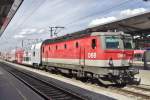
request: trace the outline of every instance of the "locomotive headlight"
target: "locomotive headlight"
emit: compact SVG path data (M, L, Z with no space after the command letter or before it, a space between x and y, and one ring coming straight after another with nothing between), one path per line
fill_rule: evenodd
M111 57L109 60L109 65L112 66L113 66L113 61Z

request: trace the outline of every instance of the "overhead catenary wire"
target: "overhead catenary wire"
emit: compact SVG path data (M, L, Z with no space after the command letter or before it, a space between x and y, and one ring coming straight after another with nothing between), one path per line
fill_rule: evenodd
M130 0L127 0L120 3L112 6L108 8L101 11L98 11L88 15L90 15L83 16L72 21L72 22L69 22L69 23L65 24L65 26L70 26L70 25L76 24L78 22L82 20L84 20L86 19L89 17L96 15L97 13L101 13L101 14L108 12L111 10L115 8L117 8L131 1ZM35 9L34 10L32 10L32 12L30 14L28 14L29 15L24 18L24 20L21 22L21 24L18 25L17 29L20 29L35 12L36 11L40 8L41 5L43 5L44 3L46 1L44 0L44 2L42 1L42 3L41 2L39 6L37 5L37 7L35 6ZM38 7L38 8L37 8ZM36 8L37 8L37 9Z
M85 21L86 19L99 13L101 14L99 15L104 15L99 17L103 17L107 15L108 15L111 10L121 7L126 6L125 4L130 3L131 0L126 0L126 1L123 2L112 6L108 8L101 11L98 11L93 14L93 13L86 16L80 17L77 21L77 19L71 22L66 24L66 26L69 26L67 28L74 26L74 27L77 26L78 26L78 22L80 21L81 23ZM137 1L136 3L132 2L135 6L137 4L142 1ZM133 0L131 1L135 1Z
M37 4L37 1L33 0L33 4L30 5L34 8L31 8L34 10L32 10L27 14L25 18L23 18L24 20L19 24L18 25L16 28L16 29L13 30L20 29L26 22L27 24L27 19L28 21L30 17L31 18L32 15L39 9L40 9L40 7L44 4L46 0L43 0ZM35 2L36 2L36 3L35 4Z
M130 0L126 0L118 4L112 6L106 9L99 11L93 13L85 16L81 16L81 17L74 20L73 21L66 24L65 25L68 29L68 26L73 25L77 23L82 20L82 21L87 19L87 18L95 15L99 13L102 14L106 13L115 8L121 7L122 6L128 3L129 1L130 3Z
M32 7L31 11L29 8L26 12L24 10L24 14L25 12L27 14L19 24L15 25L13 25L13 27L16 26L15 27L12 32L14 32L19 29L21 29L22 26L26 23L27 23L27 21L39 8L44 4L46 0L44 0L40 1L37 5L37 0L35 4L35 0L33 0L30 6ZM6 36L2 37L5 38L6 41L8 36L6 33ZM22 14L22 16L23 16L23 15Z
M109 9L110 10L117 7L117 8L124 4L125 4L131 0L127 0L125 1L124 1L107 9L100 11L99 11L94 14L93 13L86 16L81 17L67 24L66 25L66 26L76 22L83 19L88 18L90 16L92 16L98 13L103 13L107 11L107 13ZM45 0L41 2L40 2L38 6L37 3L34 7L33 5L34 9L32 7L33 10L29 12L27 16L24 18L23 17L24 20L19 24L18 25L14 30L19 29L21 28L19 27L22 27L33 14L41 7L39 6L42 6L46 0ZM36 2L35 0L34 2ZM33 4L34 4L34 3L33 2Z
M73 21L65 25L70 25L74 23L76 23L81 20L85 20L87 18L95 15L99 13L102 14L109 12L111 11L109 10L113 10L112 9L121 7L121 6L126 4L130 2L132 0L128 0L124 1L118 4L112 6L106 9L99 11L95 12L85 16L81 16L80 18L76 19Z
M88 18L92 16L94 16L99 13L102 14L108 14L108 12L109 12L113 9L119 8L120 7L128 3L129 2L131 2L131 0L126 0L118 4L112 6L106 9L99 11L93 13L85 16L82 16L76 19L71 22L68 23L64 26L67 26L68 29L68 25L70 28L71 26L76 24L77 23L82 20L82 21L87 19ZM15 30L18 29L16 30L21 29L22 26L26 24L31 16L37 11L38 11L39 8L43 5L46 0L43 1L43 0L40 2L39 2L38 6L37 3L34 7L33 5L34 9L33 10L29 12L27 16L24 18L22 19L25 19L21 21L20 24L17 25L15 29ZM33 2L38 2L34 0Z
M30 7L31 6L32 7L32 9L29 9L23 12L23 14L27 13L27 14L20 23L16 21L17 23L19 23L19 24L16 25L11 25L16 28L13 28L12 33L21 28L27 21L35 13L36 10L38 10L45 3L46 0L42 0L41 2L39 2L39 4L37 4L37 0L35 4L35 0L34 0L31 2L31 5L27 7ZM6 33L6 35L2 35L2 37L0 37L4 39L7 40L8 34ZM24 15L21 15L20 17L23 17ZM14 17L15 18L15 16ZM33 10L32 10L33 9ZM11 23L10 24L11 24ZM16 24L16 23L15 23ZM8 26L9 27L9 26Z

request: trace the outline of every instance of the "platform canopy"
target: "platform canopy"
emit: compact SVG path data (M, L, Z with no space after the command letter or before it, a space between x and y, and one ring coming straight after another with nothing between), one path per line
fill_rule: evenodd
M99 25L92 27L89 28L90 31L122 31L126 33L128 33L134 36L138 34L138 35L141 34L143 35L150 34L150 12L145 12L147 13L144 13L137 15L129 17L124 18L117 20L116 20L112 22L107 23L100 25Z
M23 0L0 0L0 36L1 36L9 23L13 17L20 6L22 4Z

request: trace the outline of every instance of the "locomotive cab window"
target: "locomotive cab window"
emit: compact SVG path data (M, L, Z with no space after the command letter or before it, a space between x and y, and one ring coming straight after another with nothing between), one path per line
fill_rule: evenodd
M126 38L123 40L124 46L124 48L127 49L133 49L133 45L132 47L133 42L132 44L132 39L128 38Z
M119 49L120 48L119 45L119 37L114 36L110 36L105 38L106 49Z
M111 36L107 37L105 37L105 41L106 49L119 49L120 48L119 45L119 37Z
M92 49L95 49L96 47L96 39L92 39L92 41L91 45Z

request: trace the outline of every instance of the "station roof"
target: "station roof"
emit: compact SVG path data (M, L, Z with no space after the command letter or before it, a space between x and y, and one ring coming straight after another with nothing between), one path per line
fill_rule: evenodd
M100 25L99 25L92 27L91 27L86 30L95 31L109 31L107 30L113 31L111 30L115 31L114 30L118 31L122 31L126 33L128 33L134 35L139 34L143 34L150 33L150 12L145 12L147 13L144 13L137 15L125 18L120 19L116 21L111 22Z
M0 0L0 36L1 36L9 23L13 17L20 6L23 1L24 0Z

